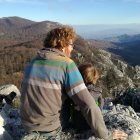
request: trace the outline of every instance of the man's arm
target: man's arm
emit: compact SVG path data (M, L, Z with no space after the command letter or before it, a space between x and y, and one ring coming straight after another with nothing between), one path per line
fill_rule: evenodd
M107 139L109 136L108 131L106 127L104 122L103 117L99 108L96 103L94 99L90 94L87 89L85 89L83 90L71 97L75 104L76 104L81 107L80 108L80 109L83 115L87 121L87 122L93 131L94 133L97 137ZM109 140L109 138L108 139Z

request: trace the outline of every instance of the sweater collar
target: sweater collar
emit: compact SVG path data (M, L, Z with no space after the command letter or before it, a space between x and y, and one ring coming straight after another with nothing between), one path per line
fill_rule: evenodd
M45 59L52 58L50 57L56 56L60 56L67 57L64 53L57 49L53 48L43 48L37 52L37 57L39 57Z

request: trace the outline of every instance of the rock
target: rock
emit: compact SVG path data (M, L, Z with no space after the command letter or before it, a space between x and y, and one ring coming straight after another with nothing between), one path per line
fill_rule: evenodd
M136 65L138 66L135 66L135 72L134 79L140 79L140 66Z
M118 104L116 105L111 104L113 103L108 103L109 106L107 110L103 110L103 114L104 118L107 128L111 131L113 128L121 130L125 132L129 135L129 140L139 140L140 136L140 118L131 106L126 106ZM9 112L8 110L9 115L9 119L7 119L7 122L4 128L5 128L8 133L15 139L13 140L17 140L24 134L24 130L21 124L20 116L18 115L20 112L17 108L16 110L11 108ZM89 140L100 140L100 139L93 137L91 131L89 131L78 134L73 130L68 130L68 132L61 136L62 138L62 140L82 140L80 139ZM14 113L15 114L17 115L14 116ZM12 115L10 115L11 113ZM65 139L66 138L68 139Z
M119 59L117 60L117 64L120 68L120 71L124 72L122 73L125 74L126 69L128 66L125 62L121 61Z
M10 111L9 110L9 105L5 104L4 108L3 106L1 113L0 111L0 140L13 140L13 139L9 133L4 129L5 124L6 125L9 118L8 114L6 112Z
M0 95L2 95L6 96L13 92L16 93L16 96L20 96L20 91L19 90L15 85L11 84L6 84L8 85L1 85L0 88Z
M18 98L20 96L20 92L16 86L11 84L6 84L8 85L1 85L0 88L0 109L2 106L4 102L5 104L5 102L9 104L12 104L16 96Z
M12 103L15 98L15 97L19 97L20 96L20 92L16 86L11 84L6 84L8 85L4 85L0 86L0 100L1 106L2 108L0 114L0 140L14 140L12 139L16 140L16 137L14 137L15 132L16 130L16 134L18 137L18 139L17 140L20 138L18 134L19 130L17 129L16 129L18 124L19 125L21 126L19 115L19 112L13 108L12 107ZM12 133L9 128L11 128L12 126ZM2 104L3 104L5 105L2 106Z
M116 65L114 68L115 77L118 78L122 78L124 75L117 67Z
M140 136L136 134L134 134L130 136L129 135L128 140L140 140Z
M105 104L102 112L104 117L105 122L107 127L110 131L115 128L123 131L128 134L128 140L140 140L140 113L136 112L134 108L131 107L138 107L140 103L139 104L140 90L138 89L126 89L120 96L116 97L116 101L110 98L106 98L105 100ZM1 131L0 132L0 139L4 140L8 140L6 138L9 140L19 140L25 133L25 131L21 124L20 114L20 110L18 108L14 108L6 103L5 104L0 113L0 127ZM74 129L71 129L66 132L62 133L61 138L61 140L83 140L81 139L88 140L102 140L93 136L91 131L87 131L82 133L76 133ZM119 104L119 102L122 103L122 104ZM124 102L125 105L123 105Z
M0 126L0 140L14 140L4 128Z
M2 109L0 113L1 115L0 117L3 119L1 119L3 123L3 124L1 123L0 127L4 129L3 134L5 134L5 132L12 136L14 139L15 140L19 140L21 137L25 132L25 131L22 126L21 123L20 114L20 110L17 108L12 108L12 106L7 104L7 102ZM6 140L11 140L9 139L3 139Z
M108 110L104 111L106 110L103 111L104 118L107 128L111 131L113 129L118 129L123 131L129 135L129 139L134 140L139 140L140 138L140 118L131 106L126 106L118 104L116 106L114 105L107 111ZM114 109L115 107L115 111L113 111Z
M139 89L129 88L127 89L122 93L116 97L113 101L114 104L120 104L128 106L131 106L136 112L140 112L140 93Z

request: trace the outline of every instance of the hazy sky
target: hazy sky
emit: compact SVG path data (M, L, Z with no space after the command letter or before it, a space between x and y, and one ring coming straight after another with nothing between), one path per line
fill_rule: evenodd
M80 25L87 24L119 24L136 23L140 23L140 0L0 0L0 18L4 17L13 16L17 16L21 17L35 21L41 21L48 20L62 23L63 24L76 24Z

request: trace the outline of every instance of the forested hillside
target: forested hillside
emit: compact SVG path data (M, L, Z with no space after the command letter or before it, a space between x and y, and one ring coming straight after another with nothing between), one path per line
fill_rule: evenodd
M0 26L0 78L0 84L15 84L20 89L22 79L25 66L27 65L35 54L36 54L37 50L43 47L43 41L46 34L50 29L57 27L62 25L58 23L49 21L37 22L37 23L29 20L23 19L16 17L13 23L13 17L10 18L0 19L0 24L3 20L3 25ZM84 62L90 62L97 66L100 73L100 78L97 85L102 87L104 92L103 95L106 96L115 96L119 93L124 89L128 87L132 87L139 86L140 80L140 67L131 67L126 63L119 60L113 55L103 50L98 47L99 43L90 42L78 36L75 42L76 46L72 54L72 58L76 63L78 65Z

